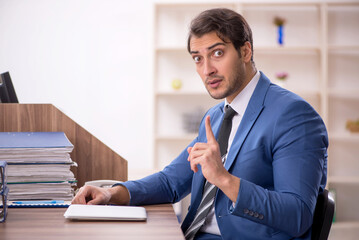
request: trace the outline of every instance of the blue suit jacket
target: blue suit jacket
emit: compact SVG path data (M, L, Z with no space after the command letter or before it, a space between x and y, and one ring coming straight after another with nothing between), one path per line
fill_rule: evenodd
M225 167L229 172L241 179L238 197L234 208L231 200L220 189L217 193L215 201L215 213L219 228L223 239L290 239L294 238L305 239L310 239L312 221L317 195L326 185L326 172L328 139L325 126L321 118L309 104L298 96L271 83L262 72L260 79L251 98L227 156ZM137 181L129 181L123 184L128 188L131 196L131 205L152 204L169 202L174 203L191 193L191 204L187 215L182 224L183 231L188 228L194 217L202 196L202 191L205 180L199 167L198 173L193 173L187 160L188 154L186 149L162 171ZM206 114L211 116L211 123L214 134L218 134L223 114L223 102L210 109ZM197 138L188 145L192 146L197 142L206 142L204 121L202 121Z

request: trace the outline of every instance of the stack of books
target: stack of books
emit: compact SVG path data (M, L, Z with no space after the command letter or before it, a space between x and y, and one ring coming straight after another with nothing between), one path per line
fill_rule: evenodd
M71 200L74 195L74 188L77 182L70 168L72 166L76 166L76 163L71 160L70 155L74 147L63 132L0 132L0 160L4 160L8 163L7 170L7 182L9 189L8 200L12 201L23 200Z

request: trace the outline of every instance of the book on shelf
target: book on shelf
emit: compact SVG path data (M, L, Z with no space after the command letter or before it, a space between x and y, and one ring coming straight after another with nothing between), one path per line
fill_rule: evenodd
M72 161L70 154L74 147L63 132L0 132L0 160L4 160L8 163L7 181L9 188L8 200L12 201L21 200L71 200L74 195L74 189L77 181L70 167L77 167L76 163Z

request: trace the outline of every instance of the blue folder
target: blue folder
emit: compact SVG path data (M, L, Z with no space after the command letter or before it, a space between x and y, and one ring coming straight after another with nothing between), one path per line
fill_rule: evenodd
M8 203L8 207L11 208L66 208L70 206L71 202L72 201L53 200L41 200L39 201L32 200L28 201L9 201Z
M0 132L0 148L73 148L73 146L66 136L64 132Z

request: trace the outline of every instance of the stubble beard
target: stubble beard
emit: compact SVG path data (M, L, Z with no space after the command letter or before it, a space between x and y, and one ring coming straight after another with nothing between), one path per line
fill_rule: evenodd
M228 81L224 81L226 80L223 76L222 79L223 79L221 84L225 84L228 83L228 84L223 91L224 92L216 92L216 88L215 91L211 92L209 87L206 83L206 88L208 92L211 97L217 100L226 98L227 97L232 95L242 89L246 78L244 69L240 69L240 68L241 67L237 66L233 74Z

